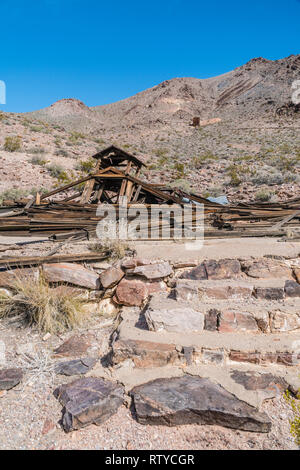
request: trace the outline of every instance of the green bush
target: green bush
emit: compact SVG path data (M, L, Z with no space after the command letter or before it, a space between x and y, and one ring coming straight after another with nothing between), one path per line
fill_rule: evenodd
M293 411L294 416L292 420L290 420L290 432L293 437L294 437L295 442L299 447L300 445L300 399L299 401L300 395L300 390L298 393L298 400L292 397L289 391L288 390L285 394L285 398L286 400L290 405Z
M59 179L64 178L65 173L66 175L65 169L60 165L56 164L52 164L47 167L47 169L48 171L53 178L57 178Z
M22 141L21 137L17 136L13 136L9 137L6 137L5 139L4 146L4 150L11 152L14 152L20 150L22 145Z
M256 201L265 202L270 201L271 198L273 194L272 192L268 191L260 190L262 191L258 191L255 195L255 199Z
M84 173L90 173L91 171L95 166L95 160L91 159L85 161L81 160L76 166L76 170L78 170Z
M46 164L46 160L43 158L39 156L34 156L36 157L32 157L30 161L32 163L30 164L36 165L40 165L42 166Z

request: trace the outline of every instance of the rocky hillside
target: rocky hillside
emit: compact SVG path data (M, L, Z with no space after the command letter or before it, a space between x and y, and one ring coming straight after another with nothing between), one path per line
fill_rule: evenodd
M232 71L217 77L207 79L187 78L174 78L119 102L90 108L76 99L60 100L49 107L35 112L22 114L3 113L0 122L0 149L2 179L0 191L25 184L25 188L36 185L48 187L66 179L72 170L75 176L89 169L88 157L97 150L112 143L140 156L147 163L149 169L144 171L143 178L153 182L171 183L204 195L218 195L225 194L233 201L261 199L266 200L291 198L300 190L300 107L291 104L291 84L300 77L300 55L293 55L283 59L274 61L261 58L254 59ZM5 138L18 136L22 145L12 153L5 146ZM53 164L60 165L60 181L56 177L57 171L48 170ZM199 117L201 125L197 128L190 125L193 117Z
M176 78L164 81L160 84L124 100L104 106L89 108L79 101L70 99L62 100L45 109L30 114L48 122L64 125L69 128L77 127L84 131L88 126L91 131L101 129L123 129L131 125L149 125L155 123L166 124L180 120L188 121L196 115L205 120L217 117L225 119L260 119L273 116L277 109L291 101L291 86L293 81L299 78L300 70L300 55L293 55L281 60L273 61L260 58L253 59L244 65L228 73L210 79L184 78Z

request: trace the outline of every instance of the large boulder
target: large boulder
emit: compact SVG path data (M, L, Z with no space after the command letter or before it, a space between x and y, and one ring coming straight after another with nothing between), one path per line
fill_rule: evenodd
M101 424L117 412L118 408L122 405L123 401L124 389L121 385L100 378L92 377L84 377L68 384L61 385L54 391L54 395L60 402L64 406L63 410L62 425L65 431L68 432L93 424Z
M134 388L131 392L134 402L138 422L146 424L176 426L187 424L219 425L235 429L258 432L269 432L271 428L271 422L267 415L258 411L253 407L242 401L219 385L206 378L185 375L181 377L154 380Z

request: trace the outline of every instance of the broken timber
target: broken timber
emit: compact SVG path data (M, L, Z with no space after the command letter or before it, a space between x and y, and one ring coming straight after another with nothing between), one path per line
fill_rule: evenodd
M172 188L157 184L150 184L139 179L141 170L145 165L140 159L114 146L111 146L94 155L95 163L94 171L85 177L74 181L42 195L37 194L30 201L0 208L0 233L6 232L10 235L25 234L46 234L52 235L52 239L64 239L73 234L80 238L84 238L95 232L97 224L104 216L97 216L97 208L101 206L104 210L107 204L112 204L118 211L119 205L123 197L127 198L128 208L138 208L141 203L147 208L163 204L171 205L175 204L182 205L188 203L195 207L199 204L204 204L204 229L205 237L275 236L284 236L289 227L299 227L300 213L300 198L280 203L242 203L235 205L221 205L193 193L189 194L177 188ZM160 221L161 227L168 222ZM144 219L142 223L147 224L148 220Z

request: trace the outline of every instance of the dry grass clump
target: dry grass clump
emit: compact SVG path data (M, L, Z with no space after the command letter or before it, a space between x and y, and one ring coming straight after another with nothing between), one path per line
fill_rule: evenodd
M17 136L12 136L10 137L6 137L5 139L4 146L4 150L6 151L13 152L18 151L20 150L22 145L22 141L21 137Z
M36 325L40 331L54 333L59 333L81 325L87 320L89 316L88 312L84 309L84 299L75 291L66 286L61 286L58 288L51 288L41 275L38 280L30 276L20 279L16 277L12 285L13 295L2 294L0 297L0 317L14 317L23 321L28 325Z
M129 246L128 243L123 240L115 239L111 240L107 239L104 239L99 242L94 243L88 246L91 251L106 254L109 259L115 260L124 258L128 253L132 251Z

